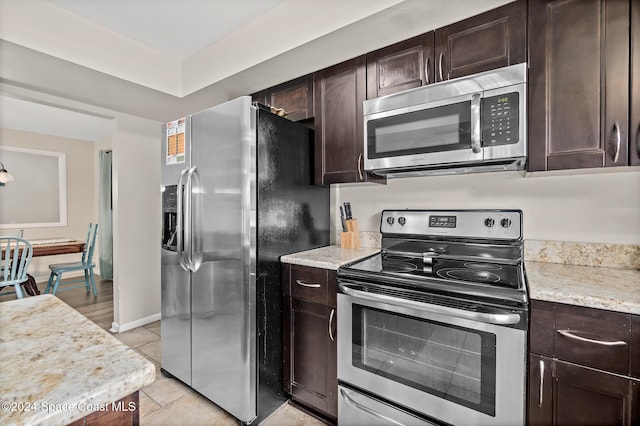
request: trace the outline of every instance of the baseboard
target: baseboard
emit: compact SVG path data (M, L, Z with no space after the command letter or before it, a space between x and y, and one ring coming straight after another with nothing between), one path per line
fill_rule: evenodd
M110 330L109 331L113 333L120 333L158 321L162 318L160 313L157 313L150 316L145 317L137 320L121 324L119 324L114 321Z

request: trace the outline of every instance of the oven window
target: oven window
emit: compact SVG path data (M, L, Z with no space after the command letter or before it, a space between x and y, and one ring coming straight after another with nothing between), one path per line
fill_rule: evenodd
M470 122L471 102L467 101L454 104L437 107L367 121L368 147L368 158L376 158L465 149L469 149L471 145Z
M496 361L496 338L494 334L398 314L391 312L353 304L352 333L352 357L354 366L378 375L489 415L495 416Z

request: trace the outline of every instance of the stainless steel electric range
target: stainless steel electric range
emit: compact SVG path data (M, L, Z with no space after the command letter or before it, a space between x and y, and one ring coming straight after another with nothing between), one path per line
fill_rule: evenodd
M523 260L522 212L518 210L384 210L381 216L382 250L377 254L338 269L338 361L339 401L338 422L341 426L387 424L431 424L516 425L525 422L525 383L528 318L528 296Z

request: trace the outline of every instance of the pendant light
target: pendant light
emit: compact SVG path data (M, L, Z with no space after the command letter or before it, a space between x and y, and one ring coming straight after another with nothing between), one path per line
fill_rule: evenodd
M13 176L5 169L3 164L0 161L0 183L4 183L3 184L14 181L15 180Z

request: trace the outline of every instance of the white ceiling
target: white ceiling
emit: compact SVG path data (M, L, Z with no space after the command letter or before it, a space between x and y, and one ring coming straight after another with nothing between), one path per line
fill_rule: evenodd
M62 137L95 142L101 142L109 139L114 129L114 120L107 117L99 116L73 110L17 98L0 95L0 127Z
M17 128L89 140L99 140L111 124L108 118L66 107L58 111L48 102L36 102L33 113L39 120L24 120L32 114L26 110L33 99L15 99L17 91L25 89L106 109L162 121L200 110L236 96L257 91L427 31L507 3L512 0L362 0L0 0L0 96L0 113L0 127ZM71 135L70 129L85 129ZM82 133L94 128L95 134ZM106 121L97 126L96 119Z
M49 0L50 2L124 36L142 43L180 61L184 60L231 33L255 20L260 16L284 2L284 0L182 0L178 1L172 0Z

